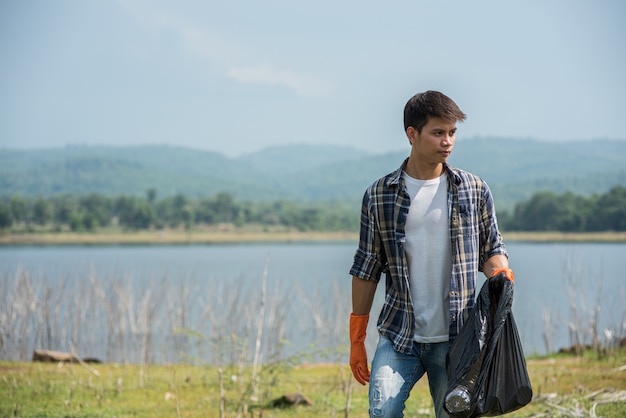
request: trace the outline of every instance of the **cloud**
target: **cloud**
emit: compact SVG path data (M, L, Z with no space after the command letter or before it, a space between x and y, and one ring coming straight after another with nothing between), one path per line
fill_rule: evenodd
M323 96L331 92L333 87L330 83L320 79L303 74L296 73L290 70L278 69L269 64L262 64L256 66L231 68L228 72L228 77L242 83L257 84L275 86L284 86L294 91L296 95L307 97Z
M242 60L246 57L245 51L242 51L240 47L220 37L214 35L197 27L185 26L180 25L175 28L182 38L185 49L189 53L206 60L211 63L220 65L227 68Z
M121 4L146 26L162 30L173 30L180 36L185 52L203 60L212 66L216 65L223 68L224 76L235 81L246 84L254 84L279 87L287 87L295 94L302 97L319 97L330 93L333 89L333 85L329 82L318 77L296 72L289 69L279 68L270 63L256 63L257 59L246 47L202 28L188 24L183 18L174 14L172 10L162 10L151 4L138 0L120 0Z

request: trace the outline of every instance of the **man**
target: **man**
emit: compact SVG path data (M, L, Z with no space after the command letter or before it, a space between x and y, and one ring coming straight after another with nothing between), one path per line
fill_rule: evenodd
M416 95L407 102L404 111L404 126L411 148L410 155L397 170L374 182L366 191L362 202L360 240L350 272L352 276L352 313L350 317L350 335L351 341L350 364L355 378L362 384L369 382L369 412L371 417L402 417L406 402L413 386L426 372L437 418L445 417L444 400L447 387L446 354L474 303L478 270L491 277L503 272L513 281L513 274L509 267L507 253L497 225L494 203L488 186L480 178L446 164L454 145L457 121L464 121L466 117L453 100L438 91L427 91ZM386 275L385 300L377 324L379 338L370 375L364 343L369 316L376 289L382 273Z

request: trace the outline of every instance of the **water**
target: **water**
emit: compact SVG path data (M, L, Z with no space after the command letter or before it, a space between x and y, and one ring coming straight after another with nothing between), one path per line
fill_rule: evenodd
M347 361L347 323L351 307L349 270L356 242L327 242L323 243L283 243L171 246L21 246L0 248L0 358L13 360L30 358L33 348L49 348L64 351L74 351L108 361L177 361L182 359L215 363L235 360L237 356L254 357L257 337L261 343L259 354L266 360L308 354L304 361ZM626 300L621 261L626 257L626 244L559 243L541 244L510 242L508 246L511 265L516 275L514 312L526 354L543 354L578 342L589 343L596 329L599 340L606 344L626 334ZM376 342L375 321L371 319L367 342L368 351L373 353ZM383 286L379 287L372 312L380 310Z

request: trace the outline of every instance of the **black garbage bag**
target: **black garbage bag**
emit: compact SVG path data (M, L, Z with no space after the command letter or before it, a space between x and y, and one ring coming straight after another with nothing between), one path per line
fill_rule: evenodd
M481 289L477 301L460 333L454 342L447 356L448 388L445 400L445 409L454 418L464 418L501 415L518 409L529 403L532 397L532 389L520 339L511 309L513 300L513 284L503 273L487 280Z

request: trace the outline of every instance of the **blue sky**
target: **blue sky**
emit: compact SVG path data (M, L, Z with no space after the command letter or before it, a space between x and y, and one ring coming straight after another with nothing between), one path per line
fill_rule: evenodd
M278 0L254 1L220 0L197 1L97 0L0 0L0 148L25 148L60 147L69 144L135 145L140 144L171 144L237 155L280 144L318 143L354 146L374 153L407 149L402 124L402 109L408 98L418 91L437 89L451 96L468 115L468 120L459 127L458 140L479 136L555 140L567 142L583 139L626 139L621 127L626 117L626 2L618 0L587 0L359 1L321 0L313 2Z

